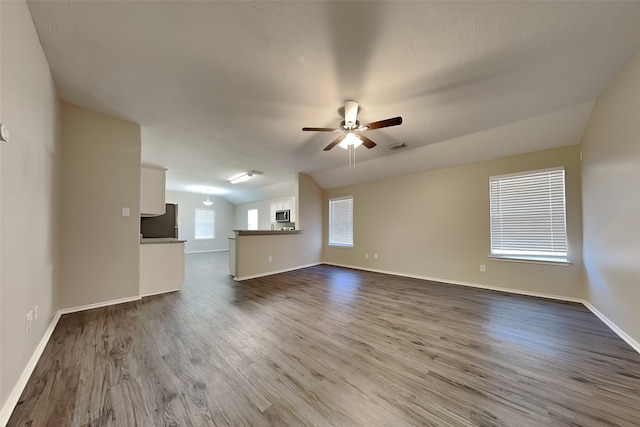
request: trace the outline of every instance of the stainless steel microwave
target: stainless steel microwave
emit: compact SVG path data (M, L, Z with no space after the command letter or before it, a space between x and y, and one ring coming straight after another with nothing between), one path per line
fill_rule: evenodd
M275 213L275 220L276 222L285 223L289 223L290 221L290 210L286 209L288 210L277 210Z

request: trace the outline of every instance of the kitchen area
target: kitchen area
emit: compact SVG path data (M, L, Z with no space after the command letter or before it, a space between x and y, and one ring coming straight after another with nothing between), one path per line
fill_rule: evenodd
M234 235L229 240L229 251L230 271L235 280L239 281L302 268L319 264L321 259L322 243L323 191L309 175L298 173L295 178L292 195L236 206L236 227L233 231ZM252 229L244 228L244 224L248 224L249 212L258 209L259 216L256 227ZM281 211L285 211L284 216L278 219L278 214L282 215Z
M140 237L140 296L147 296L171 292L179 290L185 278L185 240L178 239L178 204L165 203L165 196L166 168L154 165L142 164L141 170Z
M140 242L139 246L140 266L139 295L143 297L180 290L185 278L185 254L226 251L229 258L229 274L237 281L316 264L319 259L322 210L321 199L321 189L307 175L299 174L290 194L270 199L235 205L220 197L212 197L209 205L209 195L169 190L165 187L166 168L154 165L143 164L141 169ZM313 231L300 229L299 215L300 209L300 194L303 194L308 217L313 219ZM214 225L203 238L198 222L199 214L209 214ZM311 205L307 193L298 193L300 183L303 189L309 189L313 195Z

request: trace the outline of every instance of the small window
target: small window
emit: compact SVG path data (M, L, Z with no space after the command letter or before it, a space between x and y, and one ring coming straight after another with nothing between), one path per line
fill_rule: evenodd
M329 200L329 235L328 244L334 246L353 247L353 196L338 198Z
M195 239L211 239L215 238L215 210L207 209L195 209Z
M247 213L248 228L246 229L251 230L258 230L258 209L249 209Z
M490 188L491 256L495 257L545 261L568 262L565 203L565 169L553 169L501 176L490 177Z

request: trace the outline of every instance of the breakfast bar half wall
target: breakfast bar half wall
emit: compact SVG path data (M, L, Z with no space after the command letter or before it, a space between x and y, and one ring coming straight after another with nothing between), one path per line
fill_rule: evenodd
M303 230L234 230L235 237L229 238L230 264L230 274L238 281L284 272L319 264L317 257L307 244Z

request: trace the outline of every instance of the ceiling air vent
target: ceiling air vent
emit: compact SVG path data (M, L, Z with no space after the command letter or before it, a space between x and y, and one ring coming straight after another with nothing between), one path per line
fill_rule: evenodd
M402 149L406 147L408 145L404 142L400 142L400 143L393 144L388 147L389 149L394 151Z

